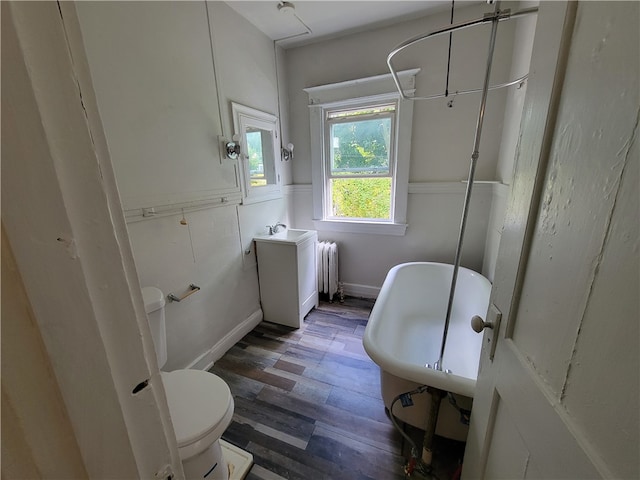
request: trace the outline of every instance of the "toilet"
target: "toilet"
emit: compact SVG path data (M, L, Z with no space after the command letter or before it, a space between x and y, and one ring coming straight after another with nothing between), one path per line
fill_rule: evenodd
M177 440L179 453L186 479L229 480L228 466L222 451L220 438L231 422L234 408L233 398L229 388L222 379L211 373L200 370L183 369L170 372L161 372L170 414ZM167 360L167 350L164 307L165 301L162 291L154 287L143 287L142 293L156 350L159 368L163 367Z

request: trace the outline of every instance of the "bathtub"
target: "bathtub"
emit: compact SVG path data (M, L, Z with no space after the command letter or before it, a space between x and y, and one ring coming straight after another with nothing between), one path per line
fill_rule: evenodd
M398 394L412 390L420 385L427 385L452 393L459 407L470 410L476 382L483 336L474 332L469 325L474 314L485 318L488 307L491 285L484 276L460 266L442 368L452 373L426 368L427 364L434 365L439 358L452 274L454 265L426 262L412 262L395 266L388 272L365 329L363 342L366 352L381 369L381 393L387 409ZM436 430L438 435L462 441L466 439L468 427L460 422L460 414L445 397L442 402ZM427 416L430 394L413 395L414 406L402 408L399 401L394 408L394 414L403 421L421 429L426 429Z

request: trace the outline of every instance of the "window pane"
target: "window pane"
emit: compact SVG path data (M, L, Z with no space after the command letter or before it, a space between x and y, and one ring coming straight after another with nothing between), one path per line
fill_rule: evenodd
M263 147L262 140L262 134L259 129L247 128L246 137L249 161L250 181L252 187L265 185L267 184L264 169Z
M331 129L331 175L389 175L389 156L392 122L390 117L379 118L332 124Z
M387 220L391 218L390 208L391 204L391 177L382 178L354 178L334 179L330 180L332 217Z

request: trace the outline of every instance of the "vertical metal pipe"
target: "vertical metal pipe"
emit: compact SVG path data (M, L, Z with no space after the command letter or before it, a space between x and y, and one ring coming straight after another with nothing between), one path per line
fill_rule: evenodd
M442 399L447 395L446 391L431 387L427 390L430 395L430 403L428 421L423 439L421 460L423 465L429 468L432 462L432 457L433 441L436 429L437 421Z
M477 120L473 151L471 157L469 173L458 240L455 257L449 297L441 347L439 358L435 366L436 370L443 370L442 365L452 310L464 238L476 167L479 156L479 149L488 91L497 31L499 21L498 16L500 2L496 2L495 15L492 24L487 62L481 102Z

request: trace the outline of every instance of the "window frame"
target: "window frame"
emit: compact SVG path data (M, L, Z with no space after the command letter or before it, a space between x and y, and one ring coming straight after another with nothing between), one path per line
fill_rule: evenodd
M231 102L234 130L234 134L239 136L241 152L238 158L238 165L243 204L249 204L282 198L280 145L279 136L280 127L278 117L272 114L243 105L235 102ZM251 185L251 176L246 134L249 128L256 128L270 133L273 151L273 168L274 182L256 186Z
M338 107L324 109L325 121L325 154L323 158L324 183L323 188L323 220L330 221L341 221L383 223L387 224L393 223L395 198L395 186L394 175L396 162L397 120L398 102L394 100L390 102L377 102L373 104L365 104L348 108ZM348 175L336 175L332 173L333 150L332 141L332 127L337 124L349 123L370 120L380 118L391 118L391 127L389 147L388 151L389 159L388 174L380 175ZM391 178L391 193L389 219L382 219L333 216L331 179L346 179L348 178L362 179L367 178ZM331 112L346 111L352 111L361 109L381 107L393 104L393 112L384 112L346 117L330 118Z
M309 96L312 174L313 208L314 227L318 230L326 230L349 233L359 233L393 235L404 235L407 227L406 218L408 195L409 163L411 151L411 142L413 115L413 101L402 99L396 89L391 74L360 79L304 89ZM390 149L393 153L390 168L392 180L391 220L358 219L329 216L327 172L329 150L327 112L343 109L348 110L366 107L386 105L392 103L396 103L394 132ZM405 95L412 96L415 90L415 76L421 69L412 69L398 72L399 79Z

